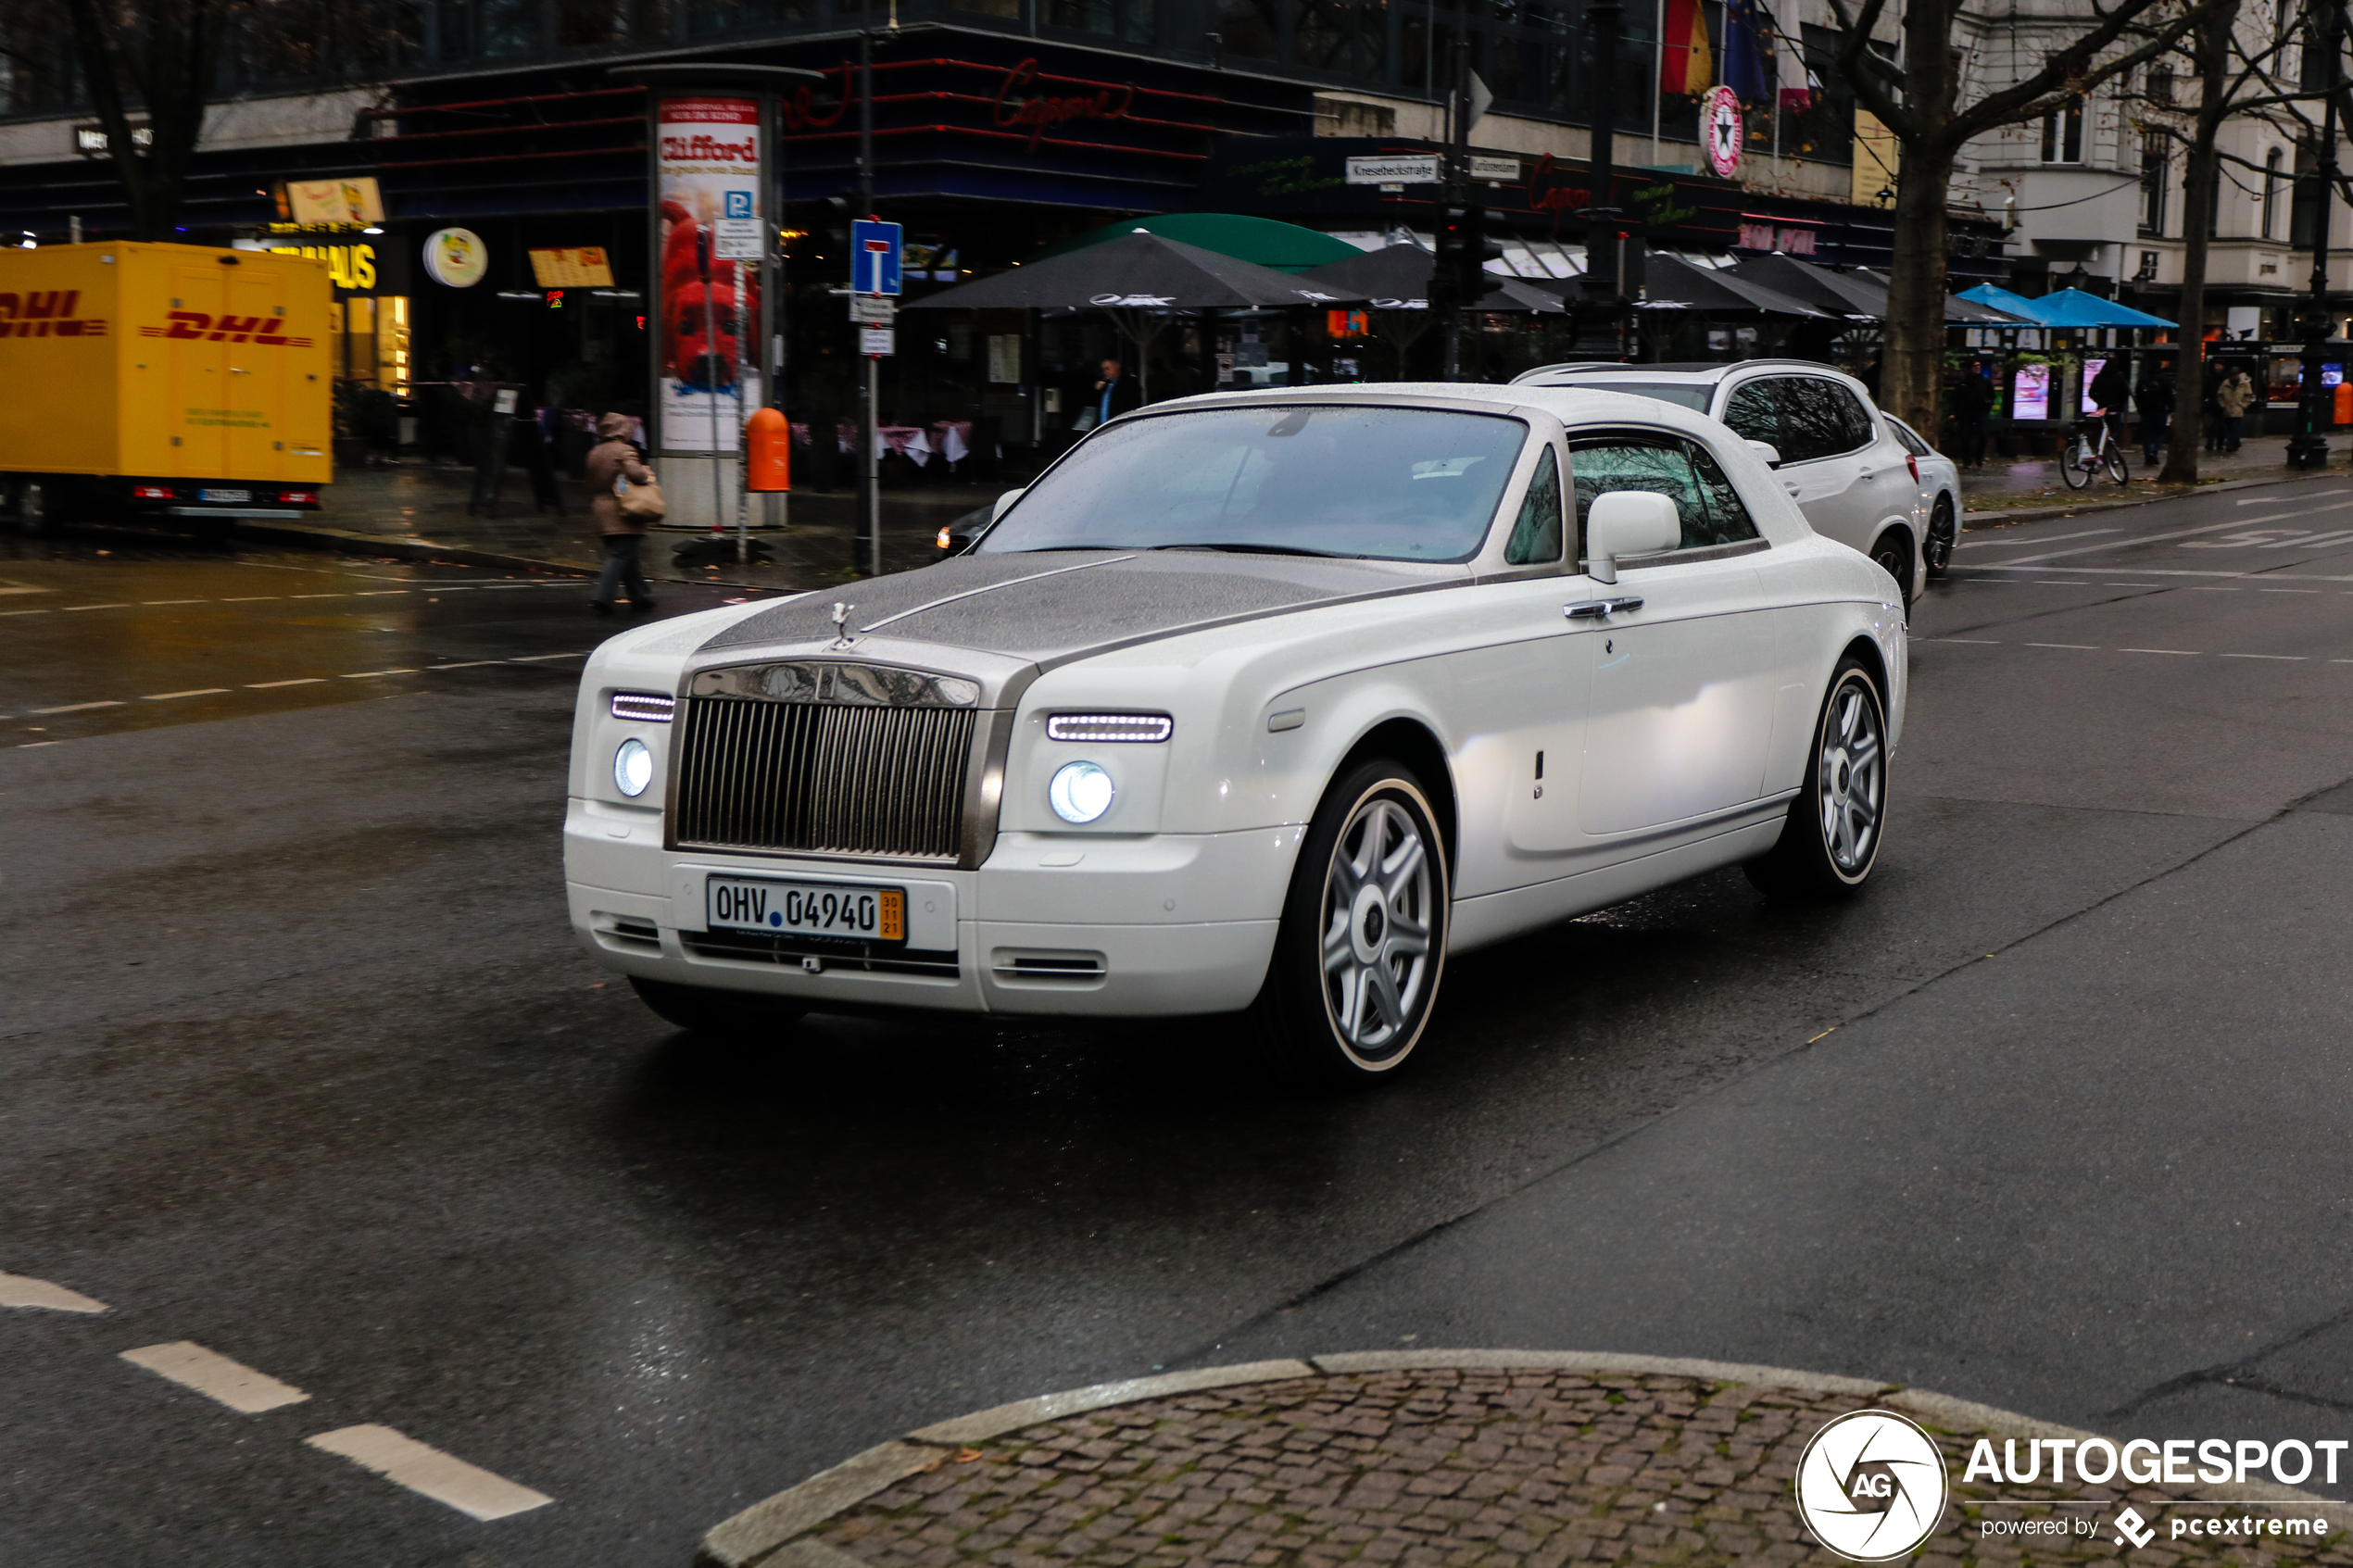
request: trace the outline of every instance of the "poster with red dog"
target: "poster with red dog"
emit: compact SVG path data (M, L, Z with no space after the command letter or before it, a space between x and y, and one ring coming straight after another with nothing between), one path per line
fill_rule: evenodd
M661 99L656 116L659 284L660 443L668 451L733 451L746 412L761 405L756 350L759 312L759 258L761 253L760 105L749 98L698 96Z

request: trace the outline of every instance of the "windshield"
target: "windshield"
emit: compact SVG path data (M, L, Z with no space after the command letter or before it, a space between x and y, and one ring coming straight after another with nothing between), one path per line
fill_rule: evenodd
M1714 391L1714 383L1676 383L1625 381L1613 377L1605 379L1597 377L1576 383L1580 387L1647 397L1705 413Z
M1462 560L1475 554L1494 515L1528 428L1512 417L1385 407L1276 405L1171 413L1111 426L1088 440L1020 497L978 546L983 553L1066 549L1202 548L1427 561Z

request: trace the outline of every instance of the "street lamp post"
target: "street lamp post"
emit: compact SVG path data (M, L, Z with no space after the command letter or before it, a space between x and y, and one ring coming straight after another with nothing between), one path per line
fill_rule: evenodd
M2337 134L2336 96L2334 91L2326 93L2319 153L2318 202L2313 238L2314 257L2310 281L2310 300L2302 327L2304 339L2296 433L2287 444L2286 461L2291 468L2318 468L2326 464L2329 445L2323 433L2331 423L2331 396L2322 382L2333 332L2327 299L2331 194L2337 176L2336 142ZM2343 4L2332 3L2327 9L2324 57L2334 65L2342 54L2345 20Z
M1600 0L1587 8L1586 19L1592 43L1596 82L1591 137L1589 207L1586 230L1587 265L1584 295L1589 303L1597 298L1605 306L1612 324L1618 322L1622 309L1617 230L1620 215L1615 203L1614 124L1617 88L1617 44L1624 10L1618 0Z

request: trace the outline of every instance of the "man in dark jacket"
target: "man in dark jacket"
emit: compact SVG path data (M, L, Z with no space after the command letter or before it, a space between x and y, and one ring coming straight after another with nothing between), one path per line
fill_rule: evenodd
M1953 410L1957 428L1958 451L1961 462L1969 468L1981 467L1984 461L1986 443L1986 420L1995 401L1995 390L1984 367L1975 365L1962 374L1953 395Z
M2113 358L2107 360L2093 379L2086 392L2086 400L2093 404L2103 419L2113 439L2120 447L2124 444L2123 421L2131 394L2124 360Z
M1118 359L1106 358L1099 364L1102 378L1095 383L1092 395L1096 416L1095 423L1100 424L1139 407L1140 400L1131 379L1125 376L1122 364Z
M2145 370L2133 395L2141 417L2139 435L2146 467L2157 467L2168 436L2171 416L2175 405L2175 390L2171 377L2161 365L2152 364Z

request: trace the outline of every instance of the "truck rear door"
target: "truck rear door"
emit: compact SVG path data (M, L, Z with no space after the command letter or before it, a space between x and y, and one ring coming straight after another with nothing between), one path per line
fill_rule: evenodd
M286 370L284 279L277 270L242 266L227 271L227 385L232 410L226 427L228 465L221 474L235 480L276 481L283 476L285 383Z
M206 479L220 477L227 473L226 421L233 396L228 386L226 339L216 327L227 306L226 269L208 256L201 261L174 265L170 332L167 340L173 403L170 418L177 430L174 473L182 477Z

